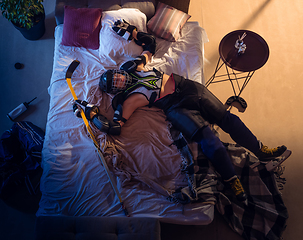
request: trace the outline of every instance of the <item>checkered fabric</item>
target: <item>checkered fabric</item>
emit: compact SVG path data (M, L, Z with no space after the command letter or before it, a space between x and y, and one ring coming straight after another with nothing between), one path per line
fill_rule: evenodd
M227 147L234 165L237 174L241 181L244 188L248 195L248 205L237 201L235 196L231 190L223 184L218 187L219 193L217 197L217 209L227 221L232 229L241 235L244 239L255 240L279 240L286 226L286 221L288 218L288 212L278 188L278 184L281 184L281 179L276 172L268 172L264 164L260 164L254 169L250 166L259 160L253 155L249 153L243 148L232 144L228 144Z
M178 190L171 196L171 200L184 204L191 202L215 202L217 209L223 216L233 230L241 235L244 239L253 240L279 240L286 225L286 221L288 217L288 213L279 190L285 183L285 179L281 177L281 173L273 172L268 172L264 164L260 164L253 169L252 165L259 161L256 157L243 148L234 144L225 144L229 153L237 174L240 179L243 186L248 195L248 206L241 202L237 201L236 197L229 185L224 182L208 160L203 154L200 147L196 144L190 143L190 154L193 154L195 160L194 169L194 175L190 170L185 173L188 180L189 186ZM182 135L175 134L171 131L173 138L183 158L181 167L182 166L183 171L191 165L186 166L186 158L188 153L186 153L188 147L183 145L178 147L176 140L180 139ZM188 164L191 160L187 160ZM190 182L194 182L193 186Z
M170 130L171 136L174 141L174 143L179 151L182 158L181 166L181 170L187 180L188 184L188 187L178 188L169 198L170 201L177 202L182 204L186 204L192 202L200 202L204 204L216 204L217 183L217 175L210 163L201 151L197 150L199 149L197 144L188 142L183 136L183 134L175 129L176 128L171 127Z

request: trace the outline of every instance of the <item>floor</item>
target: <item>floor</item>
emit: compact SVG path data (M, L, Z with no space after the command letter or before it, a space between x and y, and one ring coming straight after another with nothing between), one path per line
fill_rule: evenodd
M46 14L46 18L45 23L46 27L46 31L43 37L37 41L30 41L24 38L19 31L15 29L11 23L0 15L0 27L1 31L0 40L0 102L2 103L0 107L0 132L1 134L6 130L12 127L13 122L7 118L6 114L23 102L27 102L36 97L38 98L33 101L28 110L15 120L18 121L29 121L45 130L49 101L47 89L49 85L52 69L54 41L53 33L56 25L54 15L55 1L51 0L45 0L44 3ZM5 240L24 239L33 239L35 218L35 213L39 198L39 196L31 196L22 184L18 186L19 191L11 195L13 196L5 201L7 204L0 200L0 227L1 239ZM18 70L14 66L17 62L22 63L24 67Z
M0 49L1 53L0 60L0 74L1 78L0 85L0 98L1 106L0 117L1 121L0 130L1 133L11 127L12 123L6 116L6 114L23 102L27 102L36 97L38 98L33 101L29 109L19 118L15 120L19 121L23 120L30 121L44 129L45 127L49 99L47 91L52 71L52 63L54 43L54 39L53 35L55 26L54 11L55 1L47 0L44 3L46 14L46 31L43 37L37 41L31 41L24 38L19 31L15 29L11 23L1 16L0 21L1 34L0 39L1 44ZM18 62L25 66L21 69L16 69L14 65Z
M234 30L243 29L256 32L266 40L270 50L269 59L263 67L256 71L248 85L241 95L248 103L248 107L244 113L240 113L236 110L232 109L246 124L258 138L266 145L273 147L284 144L292 151L292 156L284 163L285 171L283 175L287 181L282 194L284 202L288 209L289 217L286 230L283 235L284 240L300 239L303 233L303 228L301 227L303 208L302 202L303 198L302 177L303 163L301 159L303 152L303 129L301 125L303 117L303 110L302 92L303 86L302 79L303 75L302 60L303 46L302 41L298 41L302 35L303 3L301 0L292 0L291 4L282 0L258 0L254 1L246 0L239 1L235 0L222 1L218 0L195 0L190 9L193 14L192 20L198 20L201 26L206 29L210 41L205 46L205 52L206 62L204 67L205 71L205 79L209 79L213 73L219 56L218 47L221 40L226 34ZM224 103L228 97L232 95L231 85L227 82L209 85L209 89ZM229 137L221 133L222 141L230 141Z
M239 113L234 109L232 109L266 145L273 147L284 144L294 152L284 165L286 168L283 176L287 179L282 195L289 212L288 225L283 235L284 240L300 239L303 233L303 228L301 227L303 208L303 193L301 173L303 168L301 159L303 130L300 126L303 116L302 96L301 91L303 87L301 80L303 73L300 60L303 52L302 44L300 40L302 35L301 30L303 4L302 0L293 0L291 5L285 0L244 0L240 2L236 0L223 1L217 0L192 0L189 12L192 16L190 20L199 22L208 34L209 41L205 46L205 79L209 79L213 72L218 59L218 46L222 38L231 31L239 29L245 29L253 31L261 35L268 43L270 50L270 56L267 62L261 69L257 70L248 86L241 96L248 102L248 109L243 113ZM55 0L43 0L46 12L46 34L38 41L28 41L5 19L0 16L0 26L1 30L0 41L0 100L1 104L0 119L0 134L11 127L13 123L6 117L7 113L23 102L27 102L36 97L28 110L16 120L30 121L45 130L49 99L47 89L51 75L52 67L54 41L53 34L55 26L54 12ZM18 211L0 201L0 232L3 239L32 239L34 228L33 224L35 217L32 212ZM210 89L224 102L232 93L229 83L210 85ZM13 65L18 62L24 64L24 68L17 70ZM221 136L223 141L231 141L223 132ZM6 230L10 228L10 235Z

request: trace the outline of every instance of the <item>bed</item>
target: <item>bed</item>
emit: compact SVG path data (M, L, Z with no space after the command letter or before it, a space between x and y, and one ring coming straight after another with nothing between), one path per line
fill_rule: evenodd
M229 190L225 188L218 175L200 151L195 143L188 143L187 152L193 157L195 174L189 175L184 169L186 160L182 151L178 150L175 140L180 136L166 120L162 111L156 108L143 107L137 110L122 128L121 136L111 136L101 132L91 124L92 131L99 145L112 177L131 218L125 217L118 198L113 190L103 165L100 161L96 149L82 120L74 115L72 110L73 98L66 81L65 74L72 61L77 60L81 62L72 75L72 84L78 98L98 106L102 114L110 119L114 113L111 105L112 95L102 92L98 86L100 75L108 69L118 69L122 63L137 56L142 52L142 48L131 41L127 41L118 36L111 28L116 20L123 19L137 26L138 30L146 32L153 30L157 35L157 50L151 61L146 65L147 69L155 68L168 74L173 72L198 82L204 83L203 75L204 45L208 40L205 30L196 22L191 22L188 13L189 1L143 1L102 1L90 0L68 1L56 0L56 21L54 58L52 75L49 88L50 101L45 138L42 154L43 158L42 163L43 173L40 184L42 195L37 213L38 221L38 235L41 239L55 230L44 230L41 224L46 218L67 217L81 217L87 221L87 217L91 217L95 223L97 218L121 221L131 221L122 219L139 219L141 224L146 219L155 219L162 223L203 226L211 223L214 218L215 206L227 220L234 231L251 239L255 232L264 234L280 235L288 215L276 184L276 175L264 171L262 164L253 170L250 166L258 161L243 148L230 144L228 147L238 172L245 184L258 181L260 186L250 190L250 194L260 195L266 187L266 194L270 200L265 203L259 201L260 209L267 209L272 218L264 220L254 211L253 218L258 224L249 223L250 227L249 234L240 222L246 213L244 206L236 202ZM177 27L177 31L166 30L170 27L163 27L162 10L176 11L184 19ZM74 21L79 21L82 28L91 27L91 34L86 36L78 28L74 28ZM196 195L191 194L190 176L194 179ZM265 184L261 179L259 171L263 174L262 179L266 178ZM162 32L157 32L161 26ZM255 204L252 209L257 209ZM277 204L281 209L276 209Z

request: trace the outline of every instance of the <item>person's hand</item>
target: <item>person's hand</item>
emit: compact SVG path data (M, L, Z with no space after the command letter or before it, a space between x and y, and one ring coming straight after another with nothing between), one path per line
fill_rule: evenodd
M81 111L84 111L86 117L88 120L92 120L96 114L97 115L99 112L99 108L95 105L89 104L88 102L80 100L76 100L73 105L73 110L74 114L78 117L81 118ZM83 109L84 106L84 110Z

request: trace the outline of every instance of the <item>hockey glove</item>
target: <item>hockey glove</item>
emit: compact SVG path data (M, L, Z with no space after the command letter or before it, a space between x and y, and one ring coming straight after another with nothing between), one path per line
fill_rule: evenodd
M88 120L92 120L92 119L95 115L99 113L99 108L95 105L89 104L88 102L80 100L76 100L74 104L73 105L73 109L74 113L77 117L81 118L81 114L80 113L83 108L81 107L85 107L84 111L85 115Z
M125 62L120 68L120 70L123 70L127 72L127 73L131 73L137 70L138 65L142 64L142 62L145 67L146 63L146 57L143 55L139 55L141 56L137 56L135 59Z
M140 46L142 46L142 47L144 51L148 51L153 55L155 54L156 50L156 45L157 47L156 40L155 36L152 35L147 33L142 32L138 32L137 35L137 40L135 40L135 43Z
M135 31L137 28L133 25L131 25L123 19L123 21L119 20L117 20L112 28L117 34L127 40L132 40L133 38L132 34L134 29Z
M93 124L101 131L107 133L111 135L119 135L121 132L121 125L117 122L112 121L108 120L105 116L98 114L99 115L95 115L92 120Z

